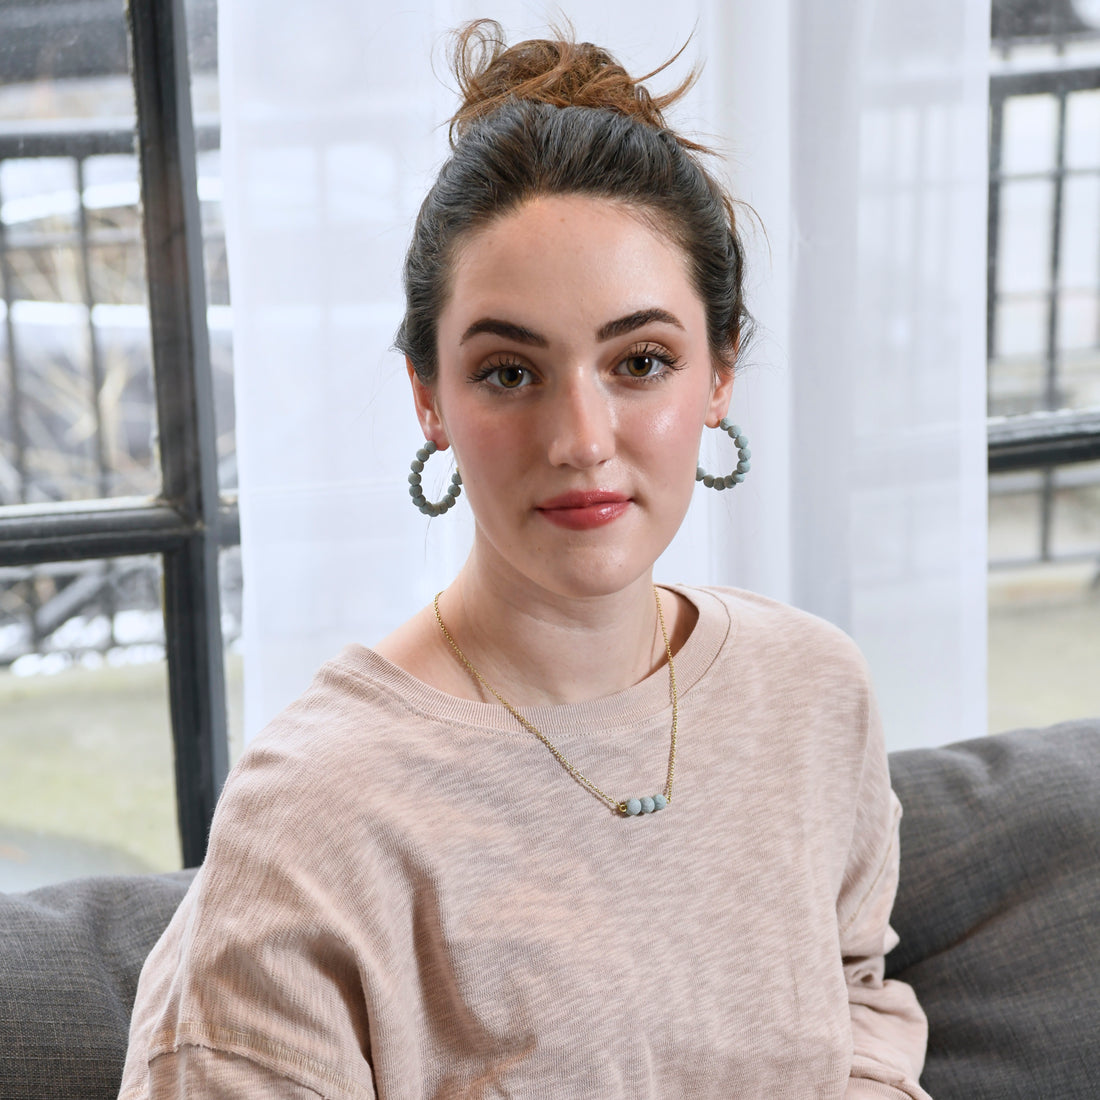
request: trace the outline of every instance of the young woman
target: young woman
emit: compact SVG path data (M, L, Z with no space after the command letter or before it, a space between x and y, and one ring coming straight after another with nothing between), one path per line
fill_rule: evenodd
M463 491L477 523L470 560L434 603L372 649L354 646L320 670L312 688L257 739L228 782L215 818L206 865L141 975L122 1097L355 1097L919 1097L925 1023L910 989L882 978L898 864L896 805L865 665L850 640L821 620L742 591L653 585L652 566L682 522L692 491L734 487L749 467L746 439L726 419L743 328L742 257L731 203L687 142L666 128L657 102L601 49L554 40L505 46L494 23L465 28L456 54L465 100L454 122L452 155L422 206L406 264L407 313L398 335L426 445L413 464L409 493L422 511L438 515ZM742 456L734 473L696 474L703 427L727 429ZM460 473L440 505L424 499L420 473L433 452L449 450Z

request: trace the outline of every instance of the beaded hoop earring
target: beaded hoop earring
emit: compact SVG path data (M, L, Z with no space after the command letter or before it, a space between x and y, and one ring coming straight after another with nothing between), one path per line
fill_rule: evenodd
M422 472L429 457L439 449L434 441L427 441L423 447L417 450L416 456L411 464L411 472L408 478L410 495L413 505L423 514L434 517L442 515L455 505L457 497L461 494L461 477L457 467L452 476L448 490L441 500L434 503L427 500L422 491Z
M747 437L742 434L740 428L724 417L716 428L725 432L737 446L738 462L734 472L724 476L717 476L707 473L701 465L697 467L696 481L702 481L705 486L719 491L724 490L742 482L751 466L750 460L751 452L747 444Z

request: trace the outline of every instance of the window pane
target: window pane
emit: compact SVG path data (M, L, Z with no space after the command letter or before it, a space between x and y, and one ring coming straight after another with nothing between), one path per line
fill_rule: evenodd
M1071 94L1067 98L1067 108L1065 162L1068 168L1075 169L1094 169L1100 167L1100 89Z
M154 440L157 434L134 131L134 104L128 65L124 4L77 5L26 0L0 7L0 318L5 328L5 368L0 379L0 455L7 459L0 474L0 505L156 494L161 486Z
M1003 183L1000 190L1000 235L998 265L998 288L1001 293L1033 293L1048 290L1050 278L1050 239L1053 226L1053 184L1045 179Z
M1055 140L1058 104L1053 95L1027 95L1009 98L1005 103L1002 158L1002 171L1014 174L1050 170L1054 165L1056 145Z
M4 717L0 738L0 890L18 890L79 875L179 868L181 861L177 826L163 625L160 610L161 571L158 557L136 557L0 570L0 712Z
M4 224L8 248L32 244L44 244L59 240L72 244L79 230L79 200L75 162L71 158L46 156L15 156L0 163L0 216ZM18 153L20 148L12 143L6 153Z
M1100 175L1067 176L1063 186L1059 280L1062 289L1095 292L1100 279ZM1095 330L1090 341L1095 344Z
M12 316L18 316L22 306L22 314L37 324L65 323L87 326L87 315L84 309L58 311L27 309L32 304L63 303L84 304L83 269L79 250L72 245L44 235L42 242L17 246L9 245L6 257L8 294L15 305ZM0 187L4 173L0 170Z

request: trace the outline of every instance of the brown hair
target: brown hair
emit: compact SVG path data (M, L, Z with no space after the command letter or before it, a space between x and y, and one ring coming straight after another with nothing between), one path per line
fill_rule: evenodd
M705 306L711 354L721 369L730 370L750 320L743 304L743 249L738 236L733 202L697 158L708 150L668 129L661 112L681 97L697 78L695 70L672 92L654 98L641 83L675 60L636 80L605 50L564 36L507 46L499 23L478 19L457 31L451 61L464 100L449 124L452 152L420 208L405 264L406 313L395 341L425 383L433 381L437 363L436 324L449 292L449 278L456 249L463 236L514 210L534 196L580 194L618 202L636 210L684 250L695 289Z

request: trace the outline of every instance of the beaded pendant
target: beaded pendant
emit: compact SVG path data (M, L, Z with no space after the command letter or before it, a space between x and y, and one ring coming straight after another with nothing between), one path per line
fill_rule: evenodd
M662 794L638 798L631 798L620 804L622 813L627 816L634 816L656 812L666 807L668 803L666 797Z

